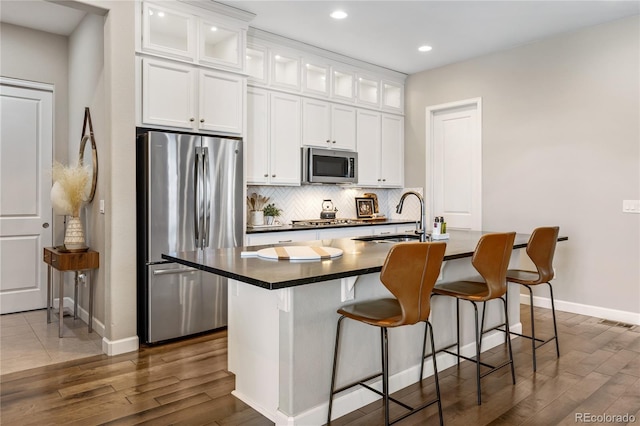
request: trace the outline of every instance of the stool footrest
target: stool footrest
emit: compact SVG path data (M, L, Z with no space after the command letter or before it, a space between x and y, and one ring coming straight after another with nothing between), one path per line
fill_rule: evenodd
M541 344L536 346L536 349L541 347L545 344L550 342L556 339L556 335L551 337L546 340L526 335L511 331L509 331L509 334L516 335L520 337L526 338L530 340L535 340L536 342L540 342ZM505 325L503 324L498 326L497 326L489 330L485 331L485 333L489 331L496 330L503 332L507 332L503 329L497 328Z
M481 365L486 367L492 369L491 372L492 371L503 366L498 367L485 363L481 361L477 361L476 359L452 352L446 349L442 349L436 352L444 352L449 354L466 360L474 363L479 362L480 364Z

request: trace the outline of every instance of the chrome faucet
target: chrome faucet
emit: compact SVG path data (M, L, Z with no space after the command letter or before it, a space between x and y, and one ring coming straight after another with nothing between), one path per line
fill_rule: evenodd
M425 209L423 196L417 192L413 191L408 191L403 193L399 202L396 208L396 213L402 213L403 205L405 198L410 195L415 195L419 199L421 212L420 223L420 229L416 230L416 233L420 235L420 241L424 242L428 241L427 236L425 225L426 223Z

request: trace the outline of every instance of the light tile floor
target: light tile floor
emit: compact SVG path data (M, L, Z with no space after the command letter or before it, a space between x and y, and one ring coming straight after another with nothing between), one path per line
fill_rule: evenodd
M28 369L101 354L102 350L102 338L95 331L88 333L87 324L80 319L74 320L72 315L64 317L64 338L58 338L58 314L52 313L52 323L46 324L46 309L40 310L11 314L0 315L0 375Z

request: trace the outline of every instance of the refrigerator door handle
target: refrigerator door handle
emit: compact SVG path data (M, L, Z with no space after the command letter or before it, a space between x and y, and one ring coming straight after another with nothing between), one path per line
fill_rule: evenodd
M166 275L179 274L183 273L194 272L200 271L196 268L186 268L178 269L172 268L174 269L163 269L153 270L153 276Z
M199 171L200 161L200 154L198 149L196 148L195 162L194 173L194 190L195 194L194 199L194 218L195 244L196 248L199 248L200 236L199 222L200 188L200 175Z
M210 171L209 150L205 147L203 150L204 182L204 214L203 216L204 224L203 241L202 246L203 248L208 247L209 243L209 239L211 218L211 190Z

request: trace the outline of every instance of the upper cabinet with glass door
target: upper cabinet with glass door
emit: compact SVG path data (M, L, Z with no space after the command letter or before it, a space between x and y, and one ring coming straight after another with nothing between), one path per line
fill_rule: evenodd
M380 107L380 80L370 77L362 75L358 75L356 82L357 92L357 99L358 103L375 107Z
M269 59L268 52L266 47L250 44L248 44L246 50L246 68L248 76L250 82L264 85L268 83Z
M341 68L334 67L332 70L332 89L331 94L333 98L349 102L355 102L355 73Z
M194 60L195 56L195 17L192 15L176 11L160 6L148 3L143 3L142 31L142 48L146 51L172 57L188 60Z
M401 84L387 81L383 80L381 84L382 90L382 108L386 110L397 112L403 112L404 108L404 86Z
M245 43L243 31L233 28L219 21L215 22L211 20L199 19L199 45L198 60L202 64L234 69L243 69L244 57L242 54Z
M300 59L296 54L286 51L272 50L271 51L271 85L295 91L299 91L301 86L300 79Z
M303 76L303 91L312 94L324 96L329 96L329 85L330 81L329 66L319 61L313 60L306 60L302 68Z

